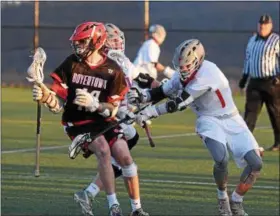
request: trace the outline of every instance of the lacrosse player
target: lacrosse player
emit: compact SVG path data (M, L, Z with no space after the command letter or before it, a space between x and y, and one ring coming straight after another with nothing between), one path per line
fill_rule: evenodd
M79 152L78 147L83 149L85 159L94 153L98 161L98 171L106 193L109 206L109 215L120 216L122 213L115 192L114 174L111 164L111 153L122 169L122 174L130 196L133 207L132 215L149 215L142 210L140 202L139 183L136 164L133 161L120 127L116 127L110 130L93 140L83 140L85 134L90 133L91 137L107 128L116 122L114 118L118 110L118 106L128 90L124 75L121 69L116 63L105 56L102 49L107 38L106 28L103 23L91 22L86 22L77 26L70 39L74 53L66 58L63 62L51 75L53 79L53 83L50 90L44 85L39 86L35 85L33 89L33 99L41 102L47 105L53 113L57 113L64 107L62 122L68 135L73 141L69 148L69 156L74 159ZM91 205L89 204L90 194L85 189L74 194L75 201L79 203L85 215L93 215ZM82 141L83 145L77 147L76 143L81 143Z
M107 34L107 38L104 47L104 52L107 53L107 57L113 60L121 67L125 77L128 86L132 86L132 81L135 80L141 86L145 88L151 86L154 81L148 74L144 74L139 71L130 61L124 54L125 48L125 40L124 33L115 25L110 23L106 23L105 26ZM130 151L137 143L139 139L139 135L138 133L132 124L128 122L120 124L121 127L128 145ZM90 194L90 198L92 198L88 200L88 205L92 206L92 201L104 187L98 173L93 180L93 182L89 184L85 190ZM134 119L134 115L129 109L128 104L126 98L122 102L121 100L116 116L118 119L122 119L129 115L131 119ZM112 156L111 160L115 178L117 178L123 175L123 172L121 167ZM139 210L132 215L139 215L144 216L148 214L143 211L140 211L141 208L141 204L139 200L138 207ZM131 202L132 209L136 210L135 207L134 202Z
M213 171L214 178L217 185L217 191L219 210L219 215L224 216L234 215L235 216L242 216L247 215L243 208L243 198L247 191L252 187L260 173L262 166L262 160L260 156L259 148L258 144L243 119L240 115L234 103L228 81L224 75L216 65L210 61L204 60L205 54L203 46L199 40L193 39L182 42L176 49L173 60L174 67L177 71L169 81L160 87L149 90L140 90L136 88L129 90L128 97L131 102L138 100L142 102L146 102L165 98L167 96L174 93L182 93L182 98L177 101L168 101L162 104L148 107L143 110L136 118L137 123L141 125L148 119L157 117L166 113L171 113L184 107L189 106L197 114L196 131L204 143L215 163ZM244 168L240 181L229 199L227 192L228 166L229 157L227 148L231 151L238 167Z
M151 26L150 25L149 32L150 38L143 43L138 52L137 55L136 59L134 61L134 65L138 67L144 67L147 71L151 77L153 77L156 81L157 77L157 72L163 72L163 73L167 78L171 78L173 74L175 71L168 66L164 66L159 62L160 50L160 46L164 41L166 36L166 32L163 26L156 24Z

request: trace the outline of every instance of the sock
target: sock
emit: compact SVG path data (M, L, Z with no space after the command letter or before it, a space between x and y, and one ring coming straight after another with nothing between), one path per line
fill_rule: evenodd
M141 204L140 199L130 199L132 210L133 212L140 208L141 208Z
M228 198L227 190L222 190L224 191L217 189L218 199L224 199Z
M86 188L87 193L88 191L92 197L93 198L95 198L98 193L99 193L100 189L96 184L92 183Z
M243 196L240 195L234 191L232 194L232 201L237 202L243 202Z
M109 208L113 207L112 206L112 205L117 204L119 205L119 203L116 197L116 194L114 193L110 195L107 195L108 205L109 203Z

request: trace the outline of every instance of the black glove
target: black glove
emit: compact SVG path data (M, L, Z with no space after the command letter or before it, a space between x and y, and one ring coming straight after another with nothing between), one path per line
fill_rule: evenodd
M242 75L244 76L240 79L239 84L239 88L242 89L245 87L248 77L248 75Z
M149 74L143 73L139 73L138 77L133 80L136 81L139 87L143 89L146 88L151 88L151 84L153 83L154 79L155 78L152 78Z

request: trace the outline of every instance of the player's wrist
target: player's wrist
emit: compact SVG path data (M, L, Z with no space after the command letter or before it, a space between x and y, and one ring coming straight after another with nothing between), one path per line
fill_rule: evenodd
M165 76L170 79L173 75L175 72L173 69L168 66L164 68L166 69L163 70L164 77Z

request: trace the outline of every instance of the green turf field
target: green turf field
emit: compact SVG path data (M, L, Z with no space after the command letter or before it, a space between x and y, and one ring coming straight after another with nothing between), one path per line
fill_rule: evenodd
M61 146L61 148L51 149L45 149L41 151L41 177L37 178L33 177L35 156L34 151L35 144L36 112L36 105L31 99L31 89L18 89L2 88L2 162L2 194L1 198L2 210L2 215L80 215L80 210L73 200L73 193L81 189L91 181L91 177L96 173L96 163L94 158L84 159L80 156L74 160L68 159L68 150L66 146L70 144L60 124L60 115L53 115L43 108L42 131L42 147L54 147ZM152 132L157 146L153 149L149 147L148 142L144 138L142 129L139 129L142 138L132 153L139 168L141 183L142 204L151 216L160 215L216 215L216 192L212 177L212 159L198 137L193 134L195 117L188 109L187 111L165 116L153 121ZM273 152L265 152L264 164L261 176L256 184L254 189L249 192L245 198L245 207L249 215L279 215L279 153ZM271 128L258 128L254 133L261 146L268 147L274 142ZM117 182L117 193L124 213L128 213L130 205L123 182L120 178ZM103 192L98 195L94 211L95 215L107 215L107 203ZM236 168L231 159L230 166L229 189L231 192L238 181L241 170ZM258 126L270 126L265 109L258 120ZM240 110L244 109L244 97L235 97ZM171 137L175 134L184 134ZM163 135L170 136L166 137L160 137ZM17 150L28 150L23 152Z

